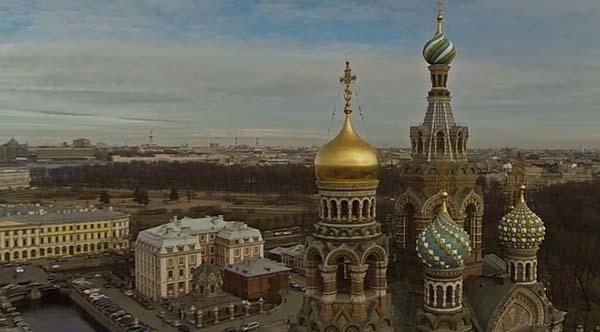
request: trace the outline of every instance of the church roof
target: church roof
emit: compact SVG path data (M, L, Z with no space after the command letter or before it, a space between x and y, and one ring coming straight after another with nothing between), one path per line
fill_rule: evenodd
M195 281L198 277L202 276L207 277L213 274L220 276L220 269L215 266L211 264L207 263L203 263L197 268L193 271L193 278Z
M482 331L487 331L489 323L497 314L497 309L511 293L512 294L517 285L511 281L507 279L502 283L497 282L496 278L480 276L473 276L464 280L464 286L465 296L473 312L473 319L477 321L478 325L482 328Z

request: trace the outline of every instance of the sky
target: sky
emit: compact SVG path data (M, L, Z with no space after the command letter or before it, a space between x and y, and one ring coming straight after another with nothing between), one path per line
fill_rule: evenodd
M206 145L211 141L233 144L233 137L240 137L239 143L253 143L258 136L264 145L318 145L326 141L341 126L341 102L335 107L345 60L350 60L357 76L358 100L353 100L355 111L360 104L365 120L355 114L355 123L361 135L376 146L409 146L409 127L423 121L429 87L427 66L421 55L422 47L435 31L435 4L433 0L11 0L0 1L0 143L12 137L33 144L53 144L83 136L111 144L146 144L151 129L158 144ZM452 94L455 119L470 127L470 147L597 147L600 140L600 42L598 24L600 0L446 0L444 30L458 51L447 82Z

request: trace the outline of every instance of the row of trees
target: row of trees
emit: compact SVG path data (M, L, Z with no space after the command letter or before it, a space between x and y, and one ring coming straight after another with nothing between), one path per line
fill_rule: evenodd
M76 167L61 167L53 169L40 168L32 169L32 176L33 184L37 186L73 186L103 188L132 188L163 189L176 188L188 191L226 191L256 193L297 193L312 194L316 192L314 169L298 165L253 167L227 166L199 163L169 163L165 162L151 163L134 162L102 165L88 165ZM399 177L394 174L395 169L382 168L380 176L382 180L378 190L383 195L392 196L399 184ZM179 199L179 192L172 192L172 200Z

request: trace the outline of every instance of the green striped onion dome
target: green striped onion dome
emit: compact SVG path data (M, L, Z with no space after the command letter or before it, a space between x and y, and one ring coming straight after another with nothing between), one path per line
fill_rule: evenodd
M449 65L456 56L456 52L455 48L453 44L444 34L442 30L442 22L443 18L440 14L437 19L437 29L436 33L433 38L426 43L423 50L423 55L425 59L429 64L433 65L438 64L442 64Z
M545 236L545 227L541 218L529 209L523 197L523 193L521 193L521 198L513 210L503 217L500 222L498 227L499 233L499 239L502 246L515 249L531 249L538 248Z
M427 226L417 239L417 255L427 267L441 269L451 269L463 267L471 252L469 236L466 232L455 223L447 212L443 211L436 217L433 223Z

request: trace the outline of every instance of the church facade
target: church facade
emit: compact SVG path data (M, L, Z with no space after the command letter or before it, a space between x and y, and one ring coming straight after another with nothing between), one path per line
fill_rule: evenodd
M544 222L525 204L525 187L520 186L517 204L499 221L498 236L503 249L502 256L482 254L482 234L483 194L475 184L478 171L467 159L468 128L455 122L446 85L451 62L456 54L454 46L442 32L443 14L438 10L436 35L424 46L423 55L429 66L432 86L428 98L428 107L423 124L411 128L412 161L399 168L404 184L398 192L391 248L376 215L377 171L379 164L376 151L358 136L352 127L351 84L355 79L348 62L341 81L344 88L344 122L338 135L322 147L315 157L315 167L319 204L319 219L311 236L307 238L304 259L306 286L301 310L291 331L314 332L379 332L402 331L437 332L563 332L566 313L556 309L548 299L544 284L538 281L537 253L545 235ZM412 270L420 281L412 286L408 278L402 282L406 287L388 286L387 269L392 264L398 269ZM406 304L402 309L394 307L392 303ZM415 262L424 268L414 268Z

